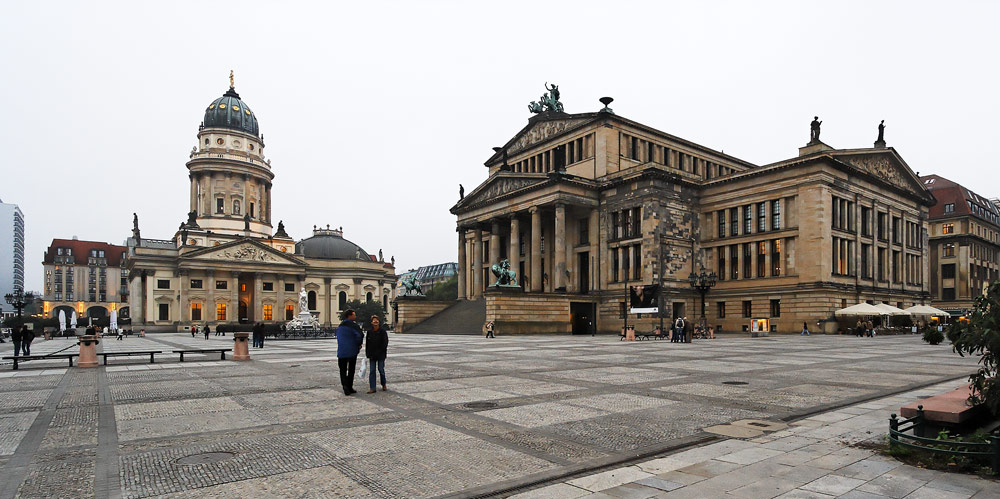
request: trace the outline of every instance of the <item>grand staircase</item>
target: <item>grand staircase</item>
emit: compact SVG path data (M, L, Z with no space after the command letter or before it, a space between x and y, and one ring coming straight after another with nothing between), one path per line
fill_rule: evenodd
M481 335L486 316L485 298L477 300L461 300L406 331L407 334L456 334Z

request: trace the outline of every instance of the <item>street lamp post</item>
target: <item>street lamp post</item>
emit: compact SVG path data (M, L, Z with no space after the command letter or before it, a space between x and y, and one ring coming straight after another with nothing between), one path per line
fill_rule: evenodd
M30 292L26 293L25 294L21 288L15 288L13 293L7 293L5 296L5 301L16 309L18 318L20 322L22 315L22 310L34 300L34 294Z
M705 297L709 290L717 284L717 275L713 272L706 272L702 266L700 273L691 273L689 277L689 282L692 288L699 292L701 299L701 308L700 321L702 328L706 327L707 320L705 313ZM687 341L691 342L691 337L687 336Z

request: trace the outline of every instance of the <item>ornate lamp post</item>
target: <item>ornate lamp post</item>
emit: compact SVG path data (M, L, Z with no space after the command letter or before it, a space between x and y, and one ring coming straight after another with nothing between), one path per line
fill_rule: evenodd
M689 282L692 288L699 292L701 299L701 313L700 318L701 326L705 328L707 320L705 314L705 297L709 290L717 284L717 275L713 272L706 272L702 266L700 273L691 273L689 277ZM690 336L687 338L690 343Z
M34 294L30 292L24 293L22 289L16 287L13 293L7 293L5 296L5 301L16 309L18 319L21 319L23 309L35 299Z

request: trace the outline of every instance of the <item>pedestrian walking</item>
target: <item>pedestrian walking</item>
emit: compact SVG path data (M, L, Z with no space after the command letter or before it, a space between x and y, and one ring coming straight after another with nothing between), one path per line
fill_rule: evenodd
M680 341L681 336L683 332L684 326L684 321L679 315L674 322L673 329L673 333L671 337L671 342L676 342Z
M13 343L14 347L13 354L15 356L19 356L21 352L22 333L20 329L14 328L11 334L11 339Z
M486 338L495 338L494 331L494 325L493 321L488 321L485 326L486 330Z
M365 343L365 350L366 356L369 360L369 383L370 389L367 393L371 394L376 392L376 367L381 380L382 390L387 392L385 370L385 361L387 356L388 336L386 331L381 328L380 321L377 316L372 316L370 319L371 328L367 335Z
M343 320L336 330L336 336L338 344L337 356L341 382L345 395L351 395L357 392L353 388L353 383L357 359L363 339L363 332L355 321L356 315L354 311L349 309L343 313Z
M206 323L203 328L204 336L205 339L208 340L211 332L211 329Z
M120 328L117 331L117 336L116 340L120 341L123 340L124 336L124 330Z
M254 326L252 330L253 348L263 348L263 342L264 326L262 322L257 322Z
M803 324L802 332L801 330L801 335L810 336L810 333L808 329L807 324L805 321Z
M26 325L23 325L21 331L21 345L22 351L24 356L30 356L30 347L31 343L35 337L33 331L29 330Z
M190 329L191 335L194 339L198 328L197 327L196 325L192 325Z
M692 336L690 336L693 331L693 324L688 321L685 316L683 319L683 324L680 337L680 342L685 343L687 338Z

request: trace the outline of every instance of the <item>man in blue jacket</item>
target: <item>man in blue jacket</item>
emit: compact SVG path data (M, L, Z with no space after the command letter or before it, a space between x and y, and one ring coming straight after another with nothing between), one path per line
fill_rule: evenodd
M356 316L354 310L346 310L343 315L344 319L337 329L336 334L338 345L337 355L341 381L345 394L349 396L357 392L353 388L353 383L357 359L362 344L363 336L361 328L355 321Z

